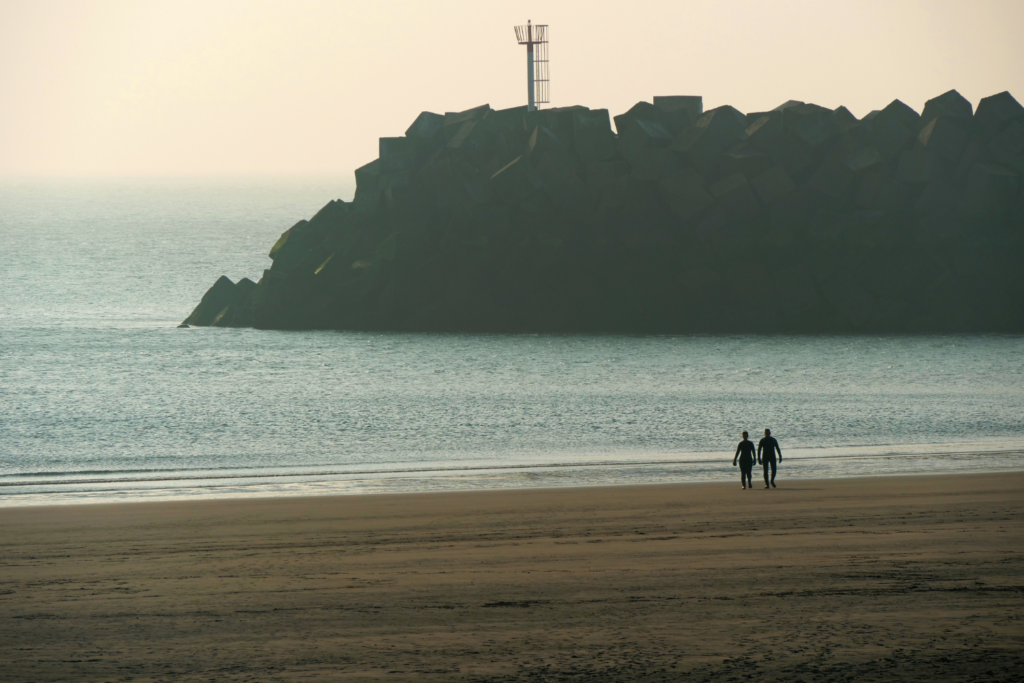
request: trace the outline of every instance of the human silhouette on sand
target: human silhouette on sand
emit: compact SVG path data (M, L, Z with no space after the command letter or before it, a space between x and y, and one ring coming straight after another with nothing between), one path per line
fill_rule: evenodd
M736 466L738 461L741 472L741 481L743 489L752 488L752 469L755 459L755 449L754 445L748 438L748 432L742 431L742 441L738 444L734 458L734 466Z
M781 463L782 459L781 449L776 439L771 436L770 429L764 429L765 437L759 441L757 449L758 462L763 465L763 469L765 485L765 489L771 488L775 488L776 464L775 452L778 451L778 462ZM769 477L769 466L770 468L770 480Z

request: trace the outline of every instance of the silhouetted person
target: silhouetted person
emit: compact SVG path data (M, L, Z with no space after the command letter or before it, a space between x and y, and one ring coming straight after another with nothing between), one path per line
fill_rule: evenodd
M781 463L782 458L781 449L776 439L771 436L770 429L764 429L765 437L760 440L757 449L758 462L763 465L764 480L766 489L776 487L774 480L776 475L776 460L775 455L778 451L778 462ZM769 466L770 468L770 480L769 477Z
M738 445L734 459L734 466L736 466L738 461L741 472L741 481L743 489L747 489L748 485L752 490L752 469L755 459L755 448L753 443L748 440L748 432L742 431L742 440Z

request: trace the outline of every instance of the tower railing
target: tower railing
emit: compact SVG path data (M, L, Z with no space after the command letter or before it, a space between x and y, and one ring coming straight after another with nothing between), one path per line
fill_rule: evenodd
M549 82L548 36L549 30L548 25L533 25L529 20L527 24L514 27L519 44L527 46L527 53L528 111L535 111L537 103L550 103Z

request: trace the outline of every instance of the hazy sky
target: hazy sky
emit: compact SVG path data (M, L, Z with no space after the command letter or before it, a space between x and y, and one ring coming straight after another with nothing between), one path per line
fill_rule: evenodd
M525 104L525 50L516 44L512 25L530 20L551 25L551 107L574 104L609 108L614 115L653 95L703 94L706 109L728 103L744 111L766 110L792 98L832 107L845 105L860 117L898 97L918 111L929 98L955 87L972 102L1006 89L1024 102L1024 1L807 1L803 0L614 2L454 1L385 2L218 0L114 1L0 0L0 176L105 176L336 175L347 181L353 169L377 157L377 137L401 135L420 110L455 111L484 103L499 108Z

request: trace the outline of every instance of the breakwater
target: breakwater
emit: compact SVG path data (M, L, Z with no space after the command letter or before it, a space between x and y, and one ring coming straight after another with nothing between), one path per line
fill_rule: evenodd
M705 111L700 97L656 97L612 118L606 110L575 106L528 112L525 107L496 111L485 105L461 112L420 114L402 137L380 138L380 157L355 171L357 187L353 202L335 201L285 231L269 252L271 263L259 280L219 278L185 322L190 325L302 329L455 331L644 332L989 332L1024 330L1024 182L1024 109L1007 91L982 99L976 108L954 90L929 100L920 114L898 99L858 120L848 110L792 101L766 112L743 113L728 105Z

